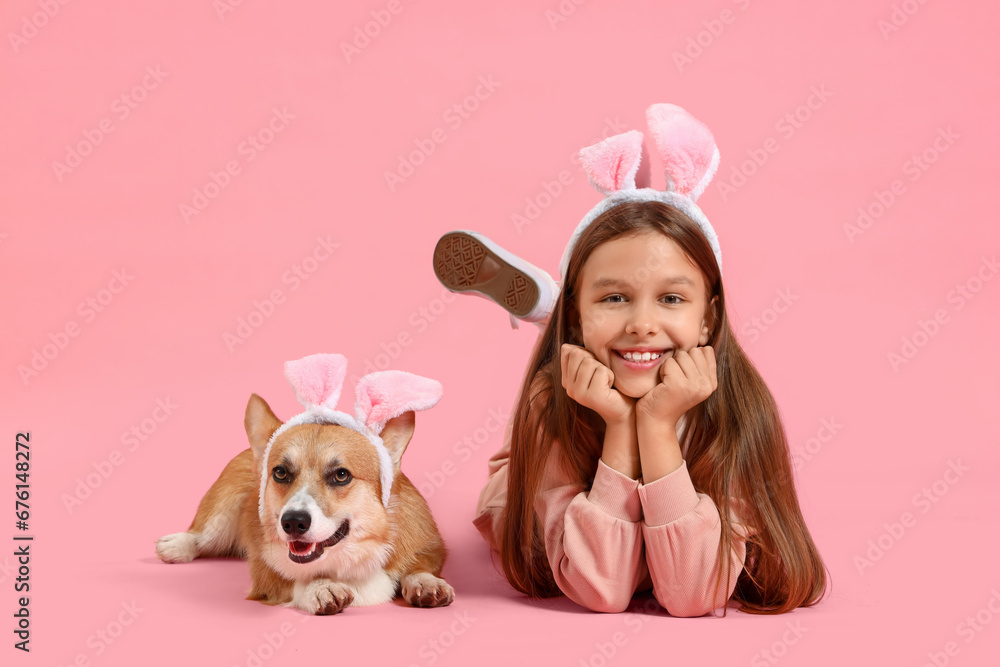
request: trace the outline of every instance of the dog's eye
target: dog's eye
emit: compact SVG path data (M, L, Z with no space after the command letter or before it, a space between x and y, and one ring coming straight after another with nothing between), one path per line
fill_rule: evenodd
M345 468L337 468L330 476L331 483L338 485L344 485L351 481L352 477L351 473Z
M287 483L291 481L291 476L285 467L279 465L274 468L272 472L272 477L276 482L283 483Z

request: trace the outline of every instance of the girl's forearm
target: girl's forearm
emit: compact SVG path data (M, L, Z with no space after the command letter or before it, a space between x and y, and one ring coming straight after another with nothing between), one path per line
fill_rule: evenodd
M638 478L641 470L635 419L635 415L633 411L627 418L620 421L607 422L601 459L610 467L634 479Z
M680 445L677 438L676 425L663 420L647 419L638 419L636 424L637 444L641 465L643 484L649 484L665 476L678 469L683 462Z

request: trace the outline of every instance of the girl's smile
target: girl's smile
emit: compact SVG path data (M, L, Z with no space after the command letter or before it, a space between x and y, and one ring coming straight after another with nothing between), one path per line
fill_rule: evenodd
M652 350L645 348L631 348L612 351L622 359L622 363L625 367L638 371L648 370L659 366L663 359L668 358L672 350L656 349Z
M634 348L627 350L611 350L621 359L619 362L623 367L631 371L639 372L651 370L655 368L659 368L661 363L666 359L670 358L671 350L640 351Z
M602 363L610 368L615 377L615 386L622 394L634 398L642 397L659 382L659 367L676 349L687 350L708 343L707 287L701 272L674 241L657 232L644 232L619 238L601 245L594 250L582 268L577 291L584 346Z

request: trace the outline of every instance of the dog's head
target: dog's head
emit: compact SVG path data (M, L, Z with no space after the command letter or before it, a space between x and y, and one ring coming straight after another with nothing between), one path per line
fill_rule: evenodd
M320 560L326 550L369 541L373 545L385 543L389 526L387 510L383 503L383 461L369 437L351 428L333 424L307 423L290 426L271 439L282 424L262 398L254 393L247 404L245 426L254 456L255 480L266 474L261 501L261 519L267 540L287 545L288 559L300 565ZM387 421L378 434L391 460L393 479L400 474L400 460L414 432L414 411L407 411Z
M285 363L285 375L305 410L282 423L259 396L252 395L244 418L259 480L258 514L268 545L268 561L286 573L289 561L313 571L359 563L380 553L387 557L388 508L403 453L413 433L414 411L432 408L443 395L439 382L401 371L378 371L364 376L357 382L353 416L336 409L346 371L347 359L340 354L317 354ZM273 546L287 546L289 558L276 562ZM325 550L334 548L339 556L322 560Z

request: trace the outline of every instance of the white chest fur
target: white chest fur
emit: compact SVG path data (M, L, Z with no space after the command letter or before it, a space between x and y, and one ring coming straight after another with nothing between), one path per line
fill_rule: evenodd
M354 591L354 599L351 606L364 606L380 604L391 601L396 594L397 583L385 571L380 569L368 579L355 582L347 582Z

